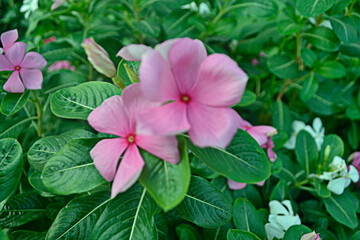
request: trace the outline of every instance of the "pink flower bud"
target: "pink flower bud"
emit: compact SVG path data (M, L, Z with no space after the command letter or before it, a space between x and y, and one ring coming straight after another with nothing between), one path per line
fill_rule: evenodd
M116 75L116 71L115 67L113 63L110 59L108 53L99 45L95 42L93 38L86 38L82 44L83 49L84 48L87 55L88 59L95 69L99 72L110 78L112 78Z
M315 231L312 232L307 234L306 234L301 237L301 240L321 240L320 236L318 235L320 234L315 233Z
M52 36L48 38L43 40L44 45L45 44L53 42L57 39L56 38L55 36Z
M255 58L253 58L251 62L253 66L255 66L259 65L259 60Z

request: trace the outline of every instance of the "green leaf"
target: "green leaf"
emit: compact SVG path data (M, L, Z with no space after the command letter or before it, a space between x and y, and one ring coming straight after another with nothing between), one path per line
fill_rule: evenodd
M295 226L291 226L285 233L283 240L300 240L303 235L309 233L313 231L305 225L293 225Z
M350 105L346 108L346 112L345 113L346 117L347 117L352 120L360 120L360 111L359 107L356 104L352 104Z
M272 191L270 196L270 200L275 200L282 201L288 199L287 197L289 193L288 184L287 186L287 181L280 179L278 183L277 183Z
M354 43L357 39L357 33L356 29L352 24L352 19L348 17L327 17L330 21L334 31L340 40L346 44Z
M187 151L185 143L183 139L179 139L179 149L181 156L181 161L175 165L158 158L147 152L142 151L141 155L142 155L145 162L145 165L139 180L144 186L157 203L164 211L168 211L178 205L184 198L189 186L191 174Z
M20 180L22 172L23 166L23 155L21 145L14 139L7 138L5 139L0 139L0 203L5 199L14 191L18 184Z
M322 63L320 67L317 69L317 73L327 78L335 79L344 77L346 74L346 70L344 66L340 63L335 61L325 61L327 62Z
M312 28L305 32L303 35L307 40L307 41L315 47L321 50L326 51L332 52L338 50L340 46L340 42L336 35L335 36L334 32L327 28L323 27L315 27L317 28Z
M37 117L24 118L20 117L22 118L11 119L5 121L1 120L0 123L0 138L17 138L23 130L29 126L31 121L37 119Z
M290 19L287 19L279 21L277 26L278 28L279 33L283 35L291 35L302 30L303 26L299 24L297 24L291 20Z
M218 190L210 183L205 179L196 176L192 176L190 186L185 198L176 208L177 213L183 218L201 227L205 227L209 228L218 227L224 225L229 222L232 216L232 208L231 204L225 195Z
M42 179L41 173L34 171L33 169L31 173L29 169L28 178L28 180L31 186L35 189L41 192L40 193L40 194L45 197L54 195L53 194L49 192L49 191L44 185Z
M348 44L342 44L340 47L340 52L346 55L356 57L360 57L360 41L359 41Z
M297 0L296 3L296 8L299 12L302 15L306 17L315 17L320 14L323 13L332 7L335 1L333 0Z
M333 195L328 198L324 198L322 199L328 212L335 220L344 225L352 229L356 228L358 226L358 222L356 214L356 210L353 206L353 205L350 199L344 194L340 195Z
M262 218L256 210L255 208L248 200L244 199L237 199L234 204L233 211L234 215L233 217L235 225L237 229L245 231L254 233L255 234L262 239L266 239L266 234L263 221Z
M53 240L58 239L72 239L83 240L92 239L92 230L94 229L96 222L99 218L102 212L110 201L111 200L109 192L100 191L102 192L97 192L91 195L78 198L74 199L67 204L58 214L48 231L45 239Z
M105 181L96 169L89 153L91 150L100 139L97 138L93 139L76 139L72 140L64 147L52 157L49 160L46 164L42 172L44 186L52 192L57 194L66 195L85 192L90 190L104 183Z
M272 124L277 130L281 130L285 131L288 136L291 136L292 130L292 125L293 119L292 119L290 111L286 105L280 100L279 100L274 103L273 103L271 111L272 115Z
M8 93L6 94L1 102L0 110L3 114L8 116L12 115L16 113L25 105L28 100L30 95L30 91L26 91L23 93Z
M359 145L360 141L360 129L358 125L355 121L351 121L351 126L347 134L348 141L350 145L350 147L354 150L356 150Z
M309 76L304 79L303 87L300 92L300 96L301 100L306 101L310 100L316 93L319 87L318 79L317 78L314 73L311 73Z
M176 233L179 239L194 240L200 239L201 238L199 233L198 233L197 229L190 225L186 224L180 224L180 225L176 227Z
M44 240L46 235L45 233L35 232L36 231L20 230L16 230L18 231L11 232L9 235L9 240Z
M33 144L30 148L27 156L30 164L37 172L42 172L44 166L50 158L54 155L63 147L69 142L73 139L88 138L95 137L96 135L92 133L82 129L74 129L76 130L71 130L62 134L58 136L48 136L40 139Z
M325 137L322 146L320 154L320 161L319 163L323 164L325 168L330 164L335 156L337 156L342 157L342 156L344 152L344 144L341 138L338 136L334 134L330 134ZM325 160L325 149L328 148L330 149L329 154Z
M9 239L6 234L5 231L4 233L0 227L0 240L9 240ZM16 240L15 238L14 240Z
M237 190L234 191L234 197L235 199L239 198L243 198L248 200L257 208L263 207L262 198L259 192L255 186L250 184L247 184L243 189Z
M197 157L208 165L212 169L222 175L235 181L245 183L256 183L265 180L270 175L270 163L265 153L258 144L246 131L239 129L232 141L226 150L215 148L200 148L193 145L189 138L186 138L187 144L189 148Z
M316 190L318 195L322 198L326 198L331 196L331 192L330 192L325 184L318 179L314 178L314 184L315 190Z
M56 61L68 59L71 54L74 50L74 47L66 40L57 40L56 42L52 42L47 44L43 44L40 49L40 54L49 62L54 62Z
M241 10L245 11L249 14L254 16L258 16L267 17L276 15L278 11L278 7L277 5L274 1L270 0L237 0L231 5L231 9L237 11Z
M118 195L112 200L101 215L94 228L92 239L103 240L115 239L130 240L140 240L144 239L149 240L153 240L157 239L157 235L155 223L153 217L157 210L157 206L145 189L143 189L139 184L137 184L125 192Z
M317 55L310 49L306 48L302 48L301 51L301 57L303 61L306 66L311 67L313 66L316 61L317 63Z
M304 130L302 130L297 134L296 141L295 152L297 161L298 161L301 166L305 171L307 176L315 171L317 167L318 153L318 149L314 139L309 133Z
M121 90L115 86L111 84L104 82L87 82L74 87L62 89L53 94L51 101L51 109L54 114L59 117L73 119L81 119L86 120L91 111L92 111L97 107L106 99L112 96L121 94Z
M360 239L360 230L356 232L355 232L350 239L351 240L356 240Z
M34 220L40 220L45 217L47 199L40 197L37 193L33 192L29 192L27 193L23 193L18 195L12 196L0 211L0 227L6 228L10 228L20 226Z
M250 232L243 231L234 229L230 229L228 232L227 236L227 240L259 240L261 239L254 234Z
M252 104L256 101L256 94L251 91L246 89L242 97L240 102L234 106L239 107L244 107L248 106Z
M267 62L269 68L272 73L279 77L284 79L286 78L295 79L298 74L298 66L295 61L295 60L289 57L289 55L285 54L281 54L279 55L275 55L269 58Z

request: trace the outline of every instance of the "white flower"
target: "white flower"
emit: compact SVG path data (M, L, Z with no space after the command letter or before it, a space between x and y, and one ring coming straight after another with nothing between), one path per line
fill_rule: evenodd
M195 2L190 2L192 3L181 6L181 9L188 9L195 12L199 12L200 15L203 16L210 14L210 10L206 3L202 2L201 4L200 2L199 8Z
M192 3L181 6L181 9L189 9L189 10L197 12L198 10L198 8L195 2L190 2Z
M330 171L324 172L320 175L319 176L315 175L317 178L324 180L332 180L341 175L342 173L347 172L347 168L346 165L345 160L337 156L335 156L329 166L330 167Z
M341 172L339 177L335 179L330 180L327 186L328 189L332 192L339 195L343 193L344 189L350 185L351 181L356 182L359 180L359 174L357 170L354 166L350 165L349 167L349 171L346 167L346 171L343 171Z
M284 147L288 149L295 149L296 139L297 134L302 130L304 129L306 125L305 124L304 122L295 120L292 124L292 128L293 130L292 134L289 139L285 144Z
M325 130L320 119L321 118L315 118L313 121L313 128L309 127L311 126L307 126L303 129L305 130L311 134L315 140L316 143L319 151L321 150L321 147L324 140L325 134Z
M329 20L325 20L323 21L318 25L320 26L327 27L325 28L333 29L331 24ZM316 22L315 18L309 18L309 21L313 24L314 24L315 26Z
M23 3L20 9L20 13L21 12L25 13L25 19L27 19L29 17L30 13L31 13L38 9L38 0L23 0Z
M272 240L274 237L279 238L279 239L283 237L287 229L294 225L300 225L301 221L298 215L294 215L293 209L292 208L291 203L289 200L285 200L280 203L279 201L275 200L274 200L269 203L270 210L270 214L268 219L269 221L270 222L265 225L265 228L267 235L268 240Z

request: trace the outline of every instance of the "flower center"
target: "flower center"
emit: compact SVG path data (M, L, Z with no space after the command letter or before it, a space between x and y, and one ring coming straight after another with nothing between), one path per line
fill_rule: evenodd
M189 95L185 94L183 94L181 98L181 101L187 103L191 101L191 99Z
M134 134L130 134L129 136L128 134L127 140L128 144L132 144L135 143L135 139L136 141L135 136Z
M20 70L20 66L16 66L15 69L16 70Z

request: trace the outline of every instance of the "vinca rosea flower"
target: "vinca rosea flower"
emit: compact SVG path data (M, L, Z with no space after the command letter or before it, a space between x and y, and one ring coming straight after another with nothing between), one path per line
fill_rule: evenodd
M305 234L303 235L300 240L321 240L320 236L318 235L320 234L315 233L315 231L312 232L307 234Z
M0 71L13 71L9 78L6 82L3 87L5 91L9 92L18 93L24 92L25 88L30 89L41 89L43 78L42 74L40 69L46 66L47 62L41 55L35 52L28 52L26 55L26 44L21 42L17 42L12 45L9 49L7 49L4 55L0 55Z
M238 114L229 107L239 102L245 89L248 77L238 66L237 63L224 54L214 54L207 56L205 47L201 41L184 38L171 42L168 47L161 50L146 50L146 53L142 54L139 75L141 88L148 100L163 102L162 106L146 110L139 115L138 124L139 131L145 134L151 134L170 135L188 131L190 138L195 145L202 147L210 146L224 148L228 145L237 131Z
M107 99L89 115L88 121L91 126L99 132L110 134L118 136L118 138L110 138L102 140L91 150L90 154L96 167L102 176L108 181L113 181L111 197L115 197L120 192L125 191L134 184L139 176L144 165L144 161L139 151L139 147L164 160L174 164L178 163L179 159L179 154L177 146L177 141L175 136L145 136L137 134L136 129L137 123L136 116L146 108L158 106L159 103L148 101L143 95L138 84L133 84L124 89L122 96L114 96ZM119 167L117 167L121 155L123 155L120 161Z
M1 34L1 38L2 48L4 53L13 45L18 38L18 33L17 29L13 29L15 30L10 30Z
M48 71L56 71L62 69L68 69L72 71L75 71L75 67L70 64L72 63L66 60L60 60L62 61L57 61L48 67Z

